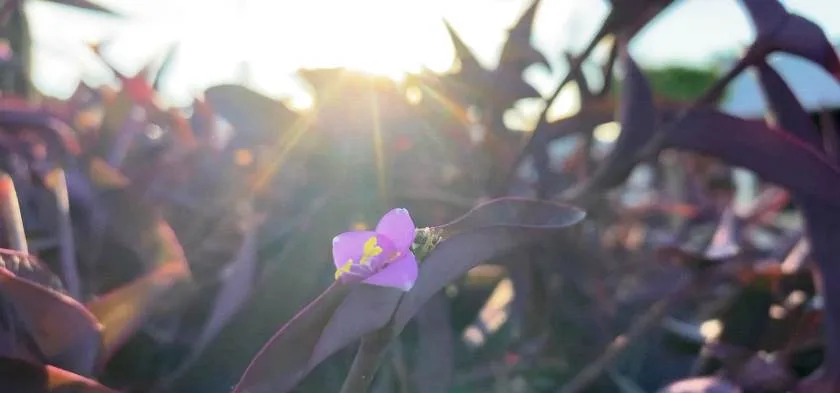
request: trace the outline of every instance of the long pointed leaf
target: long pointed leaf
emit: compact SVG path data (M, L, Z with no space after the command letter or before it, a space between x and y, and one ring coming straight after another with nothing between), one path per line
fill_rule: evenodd
M350 288L339 283L335 283L302 309L271 338L256 355L234 389L235 393L241 392L282 391L279 387L285 387L299 380L307 372L308 356L288 356L292 354L297 355L309 354L320 338L320 333L329 322L333 314L343 303L346 298Z
M42 365L5 357L0 357L0 385L4 391L20 393L64 393L68 392L81 393L117 393L117 391L108 388L92 380L73 373L66 370L49 365Z
M783 186L794 192L811 196L830 204L840 204L840 170L818 150L793 137L789 132L769 126L762 121L747 120L728 115L712 109L702 108L693 112L680 121L666 137L665 145L714 156L725 160L729 164L750 169L766 180ZM784 157L784 165L780 165L779 157Z
M73 228L70 216L70 204L67 181L63 169L54 169L48 177L49 185L55 197L58 217L58 233L60 248L61 271L65 286L69 295L80 300L81 292L81 286L76 259L76 245L73 234Z
M480 64L475 56L468 46L464 42L454 29L445 19L443 22L455 49L456 58L461 62L461 72L467 74L469 80L484 78L486 71Z
M189 268L180 245L171 228L164 221L159 221L155 233L159 249L154 268L151 272L128 284L91 301L86 305L103 325L103 361L108 358L132 336L143 323L155 307L159 306L161 301L166 298L174 285L190 277Z
M653 94L649 84L640 69L625 48L623 59L625 73L618 116L621 122L622 129L613 149L609 156L593 175L591 179L581 190L577 190L577 196L584 195L613 187L632 171L638 151L650 140L654 133L657 120L653 100Z
M439 293L429 301L416 317L418 334L416 362L411 375L411 379L418 393L433 393L449 391L454 378L454 350L455 342L452 331L452 327L449 315L449 300L443 293Z
M31 335L46 358L53 364L77 373L88 375L93 371L95 360L99 357L100 343L100 327L95 317L76 301L65 295L35 282L20 278L5 268L0 268L0 292L14 303L17 314L21 316ZM7 255L3 259L15 257Z
M394 317L394 333L398 334L433 295L443 289L445 285L463 275L473 267L521 247L557 234L557 231L581 221L586 214L581 210L567 205L517 198L501 198L482 204L451 223L437 228L444 233L443 239L422 262L418 278L413 289L404 295Z
M810 60L820 65L840 82L840 61L830 42L820 27L814 23L798 15L788 13L778 0L740 0L755 25L757 33L757 42L761 45L762 49L771 51L776 50L801 56Z
M778 73L765 63L760 63L757 67L759 77L769 105L773 112L779 124L798 138L816 148L821 149L823 145L818 129L788 86Z
M536 12L540 4L541 0L534 0L510 31L508 38L502 50L500 64L500 68L509 68L515 73L521 74L523 70L532 64L539 63L549 67L549 63L543 54L536 50L530 43Z

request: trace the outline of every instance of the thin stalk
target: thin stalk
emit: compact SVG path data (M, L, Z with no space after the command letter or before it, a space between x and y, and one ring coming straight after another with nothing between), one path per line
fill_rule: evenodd
M379 365L387 349L392 337L390 324L368 335L363 338L349 372L339 393L367 393L369 390Z
M58 224L60 255L60 259L64 284L71 297L80 299L81 291L81 286L76 259L76 253L72 223L70 215L69 197L65 173L63 169L57 168L50 173L50 178L54 181L52 185L52 190L56 199L56 204L58 212Z
M623 334L616 337L597 359L589 364L570 381L560 389L558 393L576 393L582 391L602 374L609 369L613 362L635 341L647 332L659 322L676 303L682 300L690 285L685 285L682 290L675 294L661 299L652 305L645 314L635 321L631 327Z
M6 232L8 247L17 251L27 254L29 253L28 246L23 224L17 193L12 178L6 173L0 171L0 190L2 201L0 201L2 212L2 218Z

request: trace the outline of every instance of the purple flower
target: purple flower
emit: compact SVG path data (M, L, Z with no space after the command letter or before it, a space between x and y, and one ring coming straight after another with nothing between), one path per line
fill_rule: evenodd
M354 231L342 233L333 239L333 257L337 270L334 278L346 283L363 281L368 284L398 288L408 292L413 286L418 276L418 266L416 258L410 249L415 237L416 227L406 209L399 208L390 211L381 218L374 231Z

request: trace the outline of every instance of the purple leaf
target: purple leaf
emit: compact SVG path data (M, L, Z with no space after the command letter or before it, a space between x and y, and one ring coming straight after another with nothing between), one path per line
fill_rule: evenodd
M169 378L171 380L178 376L180 372L190 366L208 344L228 322L251 294L251 290L254 283L257 270L256 239L256 226L250 225L245 231L240 249L235 260L225 267L222 287L217 296L215 304L211 315L206 322L202 331L194 343L189 356Z
M788 86L778 73L765 62L757 64L758 75L769 105L779 125L803 141L816 148L821 149L823 144L816 126Z
M837 262L837 256L840 251L840 209L836 206L811 198L797 196L805 221L806 232L810 243L811 254L819 269L819 275L815 278L821 282L816 285L821 290L824 301L824 326L826 346L825 359L823 365L827 373L818 378L823 379L832 386L832 392L840 388L840 382L837 377L837 369L840 364L840 337L837 333L840 329L840 301L836 301L840 295L840 286L833 280L840 272L840 266Z
M260 350L253 359L233 391L237 392L258 392L265 391L282 392L282 387L290 388L308 372L309 358L305 354L310 354L319 341L324 328L330 321L334 312L342 305L350 290L349 286L336 282L301 310L274 335ZM385 288L366 287L370 290L381 290Z
M297 115L281 103L240 85L219 85L208 88L204 93L206 102L212 107L213 111L229 122L235 128L235 134L230 143L233 148L253 145L259 143L275 143L277 138L297 119Z
M461 67L461 72L466 76L467 80L477 81L486 77L487 71L482 67L473 53L467 45L463 41L454 29L445 19L443 22L452 41L455 51L456 58L460 61Z
M533 23L540 0L535 0L523 14L517 23L511 30L508 38L503 46L498 68L491 72L494 85L494 94L502 97L497 104L505 108L511 105L518 99L530 97L540 97L539 92L522 79L522 74L526 68L536 63L549 67L549 63L543 54L536 50L530 43Z
M35 257L15 250L10 250L0 249L0 269L4 269L15 275L18 279L24 279L57 292L64 294L66 293L61 281L48 267Z
M579 94L578 99L582 106L586 103L590 103L593 99L595 97L585 75L580 67L574 67L575 62L578 61L573 53L567 51L563 53L569 65L571 78L577 87ZM612 82L606 82L612 80L612 68L610 68L604 79L605 84ZM617 50L618 46L616 42L612 47L611 55L617 55Z
M69 126L58 119L41 110L16 108L8 108L0 107L0 115L6 132L19 130L25 128L35 131L47 144L49 153L58 155L58 159L62 161L68 158L68 155L77 155L82 151L76 138L75 133Z
M794 192L812 196L828 203L833 204L840 200L840 170L826 159L820 151L795 138L788 132L770 126L759 120L745 120L725 114L712 109L700 108L688 115L667 134L665 145L688 150L721 158L731 165L745 167L755 172L765 180L784 186ZM784 157L785 165L779 165L779 157Z
M67 180L65 176L65 172L61 169L54 169L47 177L47 184L55 197L59 243L60 247L61 272L69 295L77 299L81 299L81 286L76 259L76 245L74 240L72 223L70 215L70 206Z
M612 187L625 178L633 168L638 150L642 148L654 134L657 119L653 101L653 95L648 82L635 62L624 47L623 60L625 73L618 116L621 122L622 130L611 153L605 161L593 175L591 179L577 195L585 195Z
M756 27L757 43L763 51L771 52L776 50L801 56L820 65L830 74L840 81L840 60L829 41L820 27L814 23L798 15L788 13L778 0L740 0Z
M180 244L173 231L165 221L159 220L152 233L156 247L152 270L147 274L92 301L87 304L88 309L102 323L103 337L103 352L102 361L106 360L130 338L145 321L153 309L170 296L173 286L190 278L190 271Z
M390 320L403 292L393 288L369 286L361 286L351 292L340 307L335 312L329 323L324 328L321 339L312 351L309 362L310 369L315 366L340 349L350 344L359 338L377 330L386 325Z
M131 106L116 132L111 143L103 153L107 157L106 161L111 167L118 168L123 168L123 163L131 150L137 136L141 134L147 125L147 113L144 108L136 104Z
M0 385L6 391L24 393L65 393L69 392L80 393L117 393L117 391L108 388L92 380L51 365L42 365L5 357L0 357Z
M532 47L530 43L536 11L540 4L540 0L534 0L510 31L508 38L502 50L500 64L500 68L509 69L520 75L530 65L536 63L542 64L549 68L549 63L543 54Z
M389 322L403 292L393 288L361 285L352 290L337 307L331 306L340 294L346 293L344 289L337 289L334 285L296 316L268 341L253 360L239 382L234 392L257 392L261 391L286 392L290 390L314 368L333 354L362 337L383 327ZM326 318L315 314L330 313Z
M444 294L440 293L431 299L427 305L416 316L418 336L416 361L411 376L415 390L419 393L436 393L449 391L453 381L455 368L454 359L454 351L455 341L453 336L451 322L449 316L449 300Z
M756 28L756 33L757 37L766 37L772 35L787 19L789 14L782 4L775 0L742 0L741 3L745 7L748 14Z
M83 375L88 375L92 372L100 351L100 327L95 317L82 306L70 297L35 282L20 278L8 270L0 268L0 294L12 301L16 310L41 352L52 364Z
M480 205L453 222L436 228L442 232L443 239L421 263L419 276L414 288L403 296L394 318L394 333L398 334L431 297L447 284L461 276L475 266L491 259L505 254L515 249L549 237L561 229L581 221L585 215L583 211L571 206L521 198L501 198Z

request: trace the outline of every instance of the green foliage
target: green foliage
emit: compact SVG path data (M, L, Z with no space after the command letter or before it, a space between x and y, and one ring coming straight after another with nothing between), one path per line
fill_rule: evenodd
M719 75L717 69L677 65L670 65L658 68L648 68L643 70L656 96L667 100L683 102L696 100L701 97L706 90L715 82ZM614 85L616 88L613 93L617 98L621 89L621 81L616 80Z
M666 66L666 67L654 69L648 69L644 71L655 93L660 96L671 100L682 101L690 101L698 99L715 81L718 77L717 70L705 68L697 68L682 66Z

